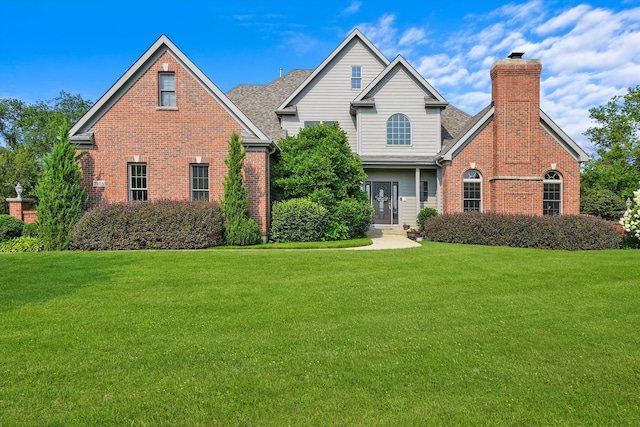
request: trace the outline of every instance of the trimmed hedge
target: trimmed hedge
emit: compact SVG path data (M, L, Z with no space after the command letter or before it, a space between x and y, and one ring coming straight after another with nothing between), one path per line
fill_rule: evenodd
M615 224L595 217L583 215L535 216L512 215L488 213L467 212L454 214L445 214L433 217L425 224L424 233L428 239L441 242L548 249L579 250L611 249L620 248L622 236L617 229Z
M10 215L4 214L0 214L0 242L1 242L15 238L20 237L22 233L24 225L24 222Z
M85 213L71 231L71 249L93 250L179 249L198 249L224 244L224 217L218 203L160 200L135 203L121 203L102 206Z
M329 218L329 214L327 209L319 204L305 198L298 198L274 203L272 210L271 238L279 242L301 242L322 241L325 235Z

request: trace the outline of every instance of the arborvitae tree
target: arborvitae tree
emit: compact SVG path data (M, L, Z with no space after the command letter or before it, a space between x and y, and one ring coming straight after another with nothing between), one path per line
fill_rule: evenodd
M248 191L243 184L243 165L245 156L239 136L234 131L229 142L228 156L225 160L228 172L224 179L224 194L222 202L222 206L226 221L226 227L225 236L227 245L248 245L260 243L262 240L259 228L256 222L250 216Z
M47 248L51 250L59 250L64 249L70 244L70 231L83 213L87 202L87 196L85 191L81 186L81 171L78 163L80 156L76 156L75 148L70 142L68 135L68 125L61 125L59 141L55 143L51 154L44 157L45 170L42 178L36 187L36 194L39 200L37 208L37 214L39 225L39 235L43 240Z

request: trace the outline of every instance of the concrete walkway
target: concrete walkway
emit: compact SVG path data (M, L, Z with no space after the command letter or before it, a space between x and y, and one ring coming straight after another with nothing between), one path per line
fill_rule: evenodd
M373 244L368 246L349 248L346 250L372 250L395 249L402 249L422 246L420 244L406 237L406 232L400 233L386 233L380 230L370 230L367 234L372 240Z

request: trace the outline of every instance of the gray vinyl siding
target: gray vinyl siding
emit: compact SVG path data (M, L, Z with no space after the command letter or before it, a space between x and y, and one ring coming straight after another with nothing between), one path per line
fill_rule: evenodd
M367 181L381 181L398 182L399 197L400 199L398 209L399 221L398 225L407 224L415 227L418 211L426 207L437 208L438 204L437 196L438 192L437 175L435 170L422 169L420 175L420 181L428 181L429 193L428 201L422 202L416 198L415 177L415 169L370 169L364 168L367 175Z
M362 86L363 90L385 67L365 45L356 38L349 43L316 77L289 105L297 105L297 116L282 116L282 127L287 130L288 135L296 135L304 125L304 121L337 121L343 130L347 133L352 150L356 152L357 142L357 136L355 119L350 113L350 102L357 97L361 90L351 90L351 66L362 66Z
M407 73L403 66L397 68L388 74L371 94L375 99L375 108L363 108L359 109L360 145L360 154L365 155L435 155L440 149L441 128L440 123L440 108L425 108L425 93L412 76ZM397 113L401 113L408 117L411 124L412 142L410 146L387 146L387 119Z

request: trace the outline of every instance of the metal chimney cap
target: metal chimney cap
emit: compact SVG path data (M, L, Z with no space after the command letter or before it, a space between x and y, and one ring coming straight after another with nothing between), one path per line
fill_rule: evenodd
M524 52L512 52L509 56L508 54L508 58L513 59L522 59Z

